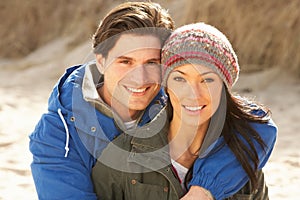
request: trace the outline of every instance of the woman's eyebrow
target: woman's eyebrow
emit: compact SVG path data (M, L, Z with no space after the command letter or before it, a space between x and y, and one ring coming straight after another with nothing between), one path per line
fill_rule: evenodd
M209 71L207 72L199 73L200 77L201 76L212 73L213 74L217 74L213 71ZM178 70L174 70L173 72L177 72L182 74L185 75L186 75L186 73L182 71Z
M201 76L212 73L212 74L216 74L216 72L212 71L207 71L209 72L204 72L200 74Z

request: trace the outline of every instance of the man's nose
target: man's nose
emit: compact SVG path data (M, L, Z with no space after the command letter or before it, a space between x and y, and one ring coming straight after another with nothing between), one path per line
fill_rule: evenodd
M147 66L143 65L138 65L131 71L130 75L131 81L132 81L138 84L146 84L152 82L153 82L151 76L156 76L153 74L151 74L151 70L147 69Z

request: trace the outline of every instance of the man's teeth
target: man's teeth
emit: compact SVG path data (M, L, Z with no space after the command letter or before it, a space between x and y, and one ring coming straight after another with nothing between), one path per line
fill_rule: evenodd
M193 111L197 111L202 109L204 106L190 107L192 106L183 106L188 110Z
M140 93L145 91L146 89L147 88L139 89L135 88L131 88L127 87L128 90L135 93Z

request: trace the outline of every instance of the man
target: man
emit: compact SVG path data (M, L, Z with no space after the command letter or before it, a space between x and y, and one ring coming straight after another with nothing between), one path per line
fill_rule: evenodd
M108 143L120 134L124 130L138 125L140 126L150 121L156 114L164 103L165 97L160 88L160 50L164 41L169 35L174 26L171 18L168 13L157 4L140 2L129 2L120 5L110 11L100 24L94 36L94 51L97 61L69 68L56 85L49 99L48 113L42 116L34 131L30 136L30 150L33 155L33 161L31 167L34 180L39 199L96 199L90 175L97 158Z

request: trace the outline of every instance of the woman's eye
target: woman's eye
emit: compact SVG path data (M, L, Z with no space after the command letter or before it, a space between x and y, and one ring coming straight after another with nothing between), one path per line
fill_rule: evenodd
M207 83L214 82L214 79L212 78L204 78L202 82Z
M185 79L182 77L174 77L173 80L180 82L185 82Z

